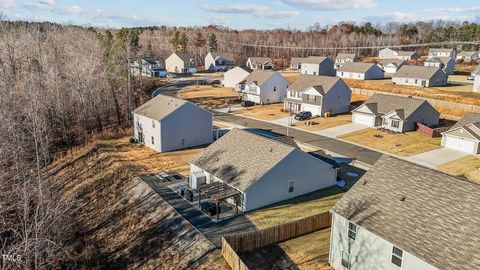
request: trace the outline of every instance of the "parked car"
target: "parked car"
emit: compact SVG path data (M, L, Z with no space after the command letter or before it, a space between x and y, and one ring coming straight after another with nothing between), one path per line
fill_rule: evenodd
M221 83L221 81L219 80L214 80L209 83L211 85L220 85Z
M193 190L192 190L189 188L185 188L184 193L185 198L189 201L192 202L193 200L194 194Z
M210 214L210 216L215 216L217 213L216 208L216 204L213 203L209 201L206 201L201 203L201 207L202 211L203 211ZM221 211L220 207L219 206L218 211L219 215Z
M472 75L468 77L467 80L474 80L475 78L476 77Z
M174 74L167 74L167 76L165 77L170 78L174 78L177 76Z
M197 80L197 85L208 85L208 82L204 80Z
M294 118L297 120L301 121L309 119L312 117L312 113L309 111L302 111L298 113L297 113Z
M242 107L248 107L253 106L256 104L252 101L244 100L246 101L242 101L241 104Z

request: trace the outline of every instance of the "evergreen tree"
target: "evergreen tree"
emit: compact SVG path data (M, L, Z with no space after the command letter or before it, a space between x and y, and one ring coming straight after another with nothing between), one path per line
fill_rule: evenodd
M184 32L181 34L179 46L180 47L180 51L182 52L186 52L188 47L189 41L189 40L186 34Z
M214 52L218 50L218 46L217 39L216 35L213 33L212 33L209 38L209 47L211 52Z
M180 33L179 31L175 31L172 36L170 40L170 44L171 43L174 50L176 53L179 49L180 41Z
M196 36L194 40L194 45L197 49L203 47L205 45L206 41L202 33L197 31Z

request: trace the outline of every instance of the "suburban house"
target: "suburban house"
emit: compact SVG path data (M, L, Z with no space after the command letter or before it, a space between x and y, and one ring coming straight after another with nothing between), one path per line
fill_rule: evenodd
M377 65L386 73L389 74L393 74L397 72L403 65L408 65L408 64L405 60L393 59L381 59L377 61Z
M378 58L381 59L388 59L407 60L415 60L419 58L421 56L415 51L409 51L393 50L389 48L386 48L379 51L379 55Z
M474 51L468 51L466 52L461 52L457 54L456 59L457 60L469 61L473 61L479 58L479 56L478 52Z
M434 48L430 48L429 51L428 55L428 59L440 57L448 57L454 59L456 58L456 50L452 48L452 49Z
M234 88L249 75L252 71L253 70L245 66L238 66L229 70L224 73L224 79L222 83L224 87L229 87Z
M234 57L232 53L210 52L205 56L205 69L212 71L225 70L227 70L234 67L235 65L235 61Z
M406 97L382 94L374 94L364 103L352 111L352 122L362 124L371 127L379 127L397 132L404 132L416 130L416 124L419 123L429 126L438 125L440 113L428 102L426 100Z
M337 71L337 76L343 78L352 79L365 80L384 79L384 73L382 69L378 65L371 63L363 63L357 62L355 63L346 63L340 67Z
M333 166L298 149L298 148L278 140L267 138L241 129L233 129L209 146L200 154L190 161L190 186L196 188L200 187L204 184L218 182L226 184L229 189L238 193L237 204L245 213L271 204L335 185L337 173Z
M331 76L335 76L334 64L333 61L326 57L314 56L309 56L302 61L301 70L301 74L318 75Z
M163 95L158 95L136 109L132 112L134 121L134 137L141 143L157 151L164 152L176 150L211 143L213 138L212 113L190 102Z
M474 80L474 82L472 91L476 93L480 93L480 73L479 75L475 75Z
M164 62L149 58L144 58L137 60L133 61L132 65L131 66L131 72L133 76L154 77L164 77L167 75L163 63Z
M181 52L175 52L166 59L165 62L166 69L168 72L175 73L187 73L192 74L197 72L196 63L195 59L190 54Z
M305 58L292 57L290 63L290 69L294 70L298 70L301 69L301 63L304 59Z
M480 154L480 114L476 113L469 113L461 119L450 129L442 134L442 140L441 144L444 147L471 154Z
M273 69L273 63L271 58L261 57L249 57L247 61L246 66L252 69L253 70L264 70Z
M267 70L254 70L242 81L237 86L236 90L239 91L242 97L242 100L254 102L258 104L266 104L271 103L282 102L286 96L289 83L281 74L275 71Z
M404 65L392 76L392 80L393 84L428 87L443 86L447 85L448 79L447 75L441 68L437 67L416 66Z
M295 113L302 111L310 111L314 115L324 116L326 112L332 115L348 112L350 107L350 102L352 91L341 78L328 76L322 76L306 75L302 74L287 90L287 97L284 101L284 109L289 110Z
M345 270L349 269L362 270L380 269L385 270L399 270L480 269L479 247L480 239L480 205L477 200L480 196L480 185L388 155L383 155L368 171L331 209L332 219L329 259L330 265L337 270Z
M444 70L444 71L447 75L451 75L454 74L455 65L455 61L453 58L447 57L434 57L436 58L431 58L424 62L424 66L431 67L438 67Z
M334 68L336 69L340 68L343 64L353 62L357 62L358 59L357 58L356 54L338 54L336 58L335 59L335 64Z

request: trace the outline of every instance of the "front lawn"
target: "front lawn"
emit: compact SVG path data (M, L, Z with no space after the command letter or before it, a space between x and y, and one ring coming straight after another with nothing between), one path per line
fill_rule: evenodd
M467 156L456 160L442 164L436 168L443 172L458 176L463 176L475 183L480 184L480 158L473 156Z
M441 138L430 138L414 131L399 134L371 128L369 128L343 135L338 138L361 145L400 156L409 156L433 150L440 148Z
M288 112L283 112L281 111L283 107L283 103L276 103L274 104L260 105L256 105L251 107L243 108L233 111L234 114L255 118L263 120L274 120L283 118L288 116Z
M312 124L309 126L304 123L309 121L301 121L297 122L292 126L294 126L301 129L309 131L317 131L330 128L347 124L351 123L352 118L351 114L341 114L343 115L339 115L328 117L319 117L309 120Z

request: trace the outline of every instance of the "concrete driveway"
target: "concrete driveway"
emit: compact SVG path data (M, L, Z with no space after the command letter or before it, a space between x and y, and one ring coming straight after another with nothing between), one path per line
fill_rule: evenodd
M408 157L405 158L410 161L430 168L435 169L440 165L451 161L459 159L468 155L468 153L466 153L446 148L438 149Z
M351 123L349 124L343 125L331 128L330 128L316 132L314 133L327 137L332 138L336 138L339 136L357 131L368 128L367 126L361 124L355 123Z

